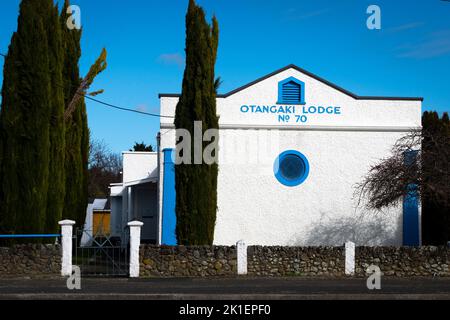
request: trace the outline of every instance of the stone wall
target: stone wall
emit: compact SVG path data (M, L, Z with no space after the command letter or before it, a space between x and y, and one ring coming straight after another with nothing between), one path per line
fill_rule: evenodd
M219 276L232 276L237 274L237 256L235 247L209 246L191 246L187 247L183 246L174 247L141 245L140 252L140 275L143 277L196 277Z
M145 277L192 277L233 276L237 275L237 256L236 247L216 246L195 246L187 247L183 246L173 247L141 245L140 252L140 276ZM275 276L336 277L344 276L344 257L345 251L343 247L273 247L252 246L248 248L248 276ZM450 277L450 249L446 247L422 247L418 248L408 247L356 247L356 276L365 276L367 267L371 265L378 265L385 276L409 277L416 276L433 276ZM0 248L0 277L49 275L54 276L59 276L61 271L61 248L57 245L47 245L32 244L28 245L17 245L10 248Z
M141 277L198 277L221 276L237 276L237 256L236 247L226 247L222 246L210 247L163 247L142 245L140 251ZM248 246L248 276L256 277L263 276L275 277L280 276L329 277L344 277L345 261L345 247L274 247ZM419 248L407 247L356 247L356 276L365 277L368 265L378 265L385 276L409 277L416 276L450 276L449 264L450 250L445 247L423 247Z
M385 276L395 276L399 277L418 276L443 276L450 277L449 263L450 259L450 252L449 248L443 247L377 247L356 247L355 253L356 265L356 276L364 276L368 266L373 265L378 265Z
M335 277L344 275L344 248L340 247L268 247L250 246L248 249L248 272L249 276L326 276Z
M28 245L17 245L6 248L0 248L0 278L4 277L19 276L50 275L55 276L60 275L61 271L61 250L59 245L26 244Z
M248 273L252 276L324 276L335 277L344 276L345 264L345 247L248 247ZM378 265L385 276L407 277L414 276L450 276L449 262L450 258L450 249L443 247L356 247L355 254L355 260L356 276L366 276L366 270L371 265Z

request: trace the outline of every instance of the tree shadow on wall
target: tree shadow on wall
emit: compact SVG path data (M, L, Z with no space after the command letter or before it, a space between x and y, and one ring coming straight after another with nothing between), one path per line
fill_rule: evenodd
M384 214L380 214L370 215L363 214L353 217L329 218L323 215L319 221L310 225L305 235L297 237L294 241L294 245L321 246L342 246L345 242L350 241L354 242L357 246L376 246L380 245L387 246L395 246L399 244L399 231L397 227L400 222Z

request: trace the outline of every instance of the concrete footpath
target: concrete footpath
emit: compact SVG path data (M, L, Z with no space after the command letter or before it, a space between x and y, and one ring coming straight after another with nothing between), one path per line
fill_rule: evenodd
M108 279L86 278L81 279L81 290L68 290L65 279L61 278L43 279L0 279L0 300L19 299L91 300L95 299L106 300L116 299L125 300L330 300L347 300L351 299L372 300L398 299L427 300L441 299L450 300L450 278L419 278L409 279L383 278L381 284L381 290L373 291L367 289L366 279L325 279L293 278L229 278L197 279L178 278L162 279L128 279L112 278Z

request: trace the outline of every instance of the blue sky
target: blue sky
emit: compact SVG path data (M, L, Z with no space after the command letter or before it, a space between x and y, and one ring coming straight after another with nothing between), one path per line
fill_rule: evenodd
M361 0L198 0L210 17L215 13L220 24L220 41L216 72L224 80L220 92L226 92L291 63L295 64L359 95L408 96L424 96L424 110L450 111L450 2L438 0L373 0L369 1ZM184 65L185 15L188 0L72 0L81 10L81 19L83 28L81 70L84 75L104 46L108 51L108 69L96 79L94 89L105 89L105 93L97 98L110 103L147 112L159 112L158 93L176 93L180 91ZM159 123L159 119L111 109L88 100L89 123L93 137L104 141L116 152L127 150L137 141L155 144ZM20 0L1 0L0 5L0 52L6 53L11 36L17 26L17 17ZM382 30L368 30L366 9L372 3L381 7ZM0 59L2 69L4 59Z

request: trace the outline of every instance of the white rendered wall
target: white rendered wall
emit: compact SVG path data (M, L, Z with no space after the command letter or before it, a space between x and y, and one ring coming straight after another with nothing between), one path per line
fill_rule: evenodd
M120 212L112 210L112 221L115 225L118 224L119 217L115 215L120 213L120 219L121 231L123 231L128 222L133 218L133 203L129 200L132 196L130 186L146 182L150 178L158 179L158 152L123 152L123 179L122 183L114 184L111 185L111 197L121 197L122 201L122 209Z
M152 177L157 177L157 153L151 152L123 152L123 183L126 184L146 179Z
M356 208L357 202L354 198L354 186L368 171L370 165L389 154L389 147L400 137L402 133L369 132L290 131L280 131L279 148L267 149L267 159L259 159L257 164L220 164L218 180L218 213L215 234L215 243L219 245L231 245L242 238L250 245L341 245L350 240L359 245L401 245L402 241L401 219L402 215L402 206L382 212L370 213L361 208ZM306 181L298 187L287 187L278 182L274 176L273 165L275 160L281 152L292 149L299 151L308 158L310 166L310 172ZM245 157L244 152L240 152L224 143L220 151L222 154L232 153L237 157ZM232 130L222 130L220 138L224 141L236 139L232 136L243 134ZM266 136L265 131L248 130L246 136Z
M276 105L278 97L278 82L290 77L294 77L305 83L305 96L306 106L337 106L341 108L341 115L309 115L307 123L302 126L362 126L421 127L421 101L372 100L357 100L325 84L294 69L289 69L271 77L226 98L217 98L217 110L220 117L220 125L224 126L235 125L250 125L254 126L279 125L276 114L256 114L240 113L241 105ZM178 98L161 97L161 115L174 116ZM161 118L161 125L172 124L172 118ZM298 126L298 123L290 122L282 126Z
M289 69L226 98L217 98L217 107L220 118L220 153L218 184L218 211L214 242L218 245L233 245L242 238L249 245L342 245L347 241L353 241L357 245L402 245L402 206L369 213L362 202L358 207L354 194L354 187L368 171L371 165L388 156L395 141L411 128L421 127L421 101L357 100L329 86L294 69ZM339 106L341 115L308 115L308 122L303 124L293 123L279 123L275 114L247 114L240 112L241 105L275 105L278 97L278 82L292 76L305 83L306 106ZM303 153L309 161L310 173L306 181L298 187L287 187L278 182L273 173L274 161L281 152L292 149ZM161 118L161 150L175 147L175 137L172 119ZM178 98L161 97L161 114L173 116ZM159 182L162 188L163 166L160 162L161 178Z

